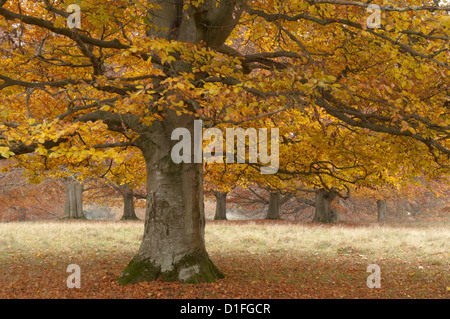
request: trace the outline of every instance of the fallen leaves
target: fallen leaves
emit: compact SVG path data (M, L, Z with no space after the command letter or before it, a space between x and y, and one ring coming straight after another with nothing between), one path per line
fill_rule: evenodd
M0 274L0 298L165 298L280 298L448 298L449 289L448 278L443 265L425 265L427 272L417 272L417 267L408 262L404 262L393 259L380 261L382 283L381 289L369 289L366 285L367 274L366 272L367 262L356 255L339 256L337 260L312 255L292 254L286 255L281 252L259 256L245 251L235 255L214 253L211 257L215 263L227 276L223 279L213 283L204 283L196 285L157 281L120 286L116 279L133 254L120 252L115 255L103 253L94 255L80 254L79 260L45 252L45 259L36 258L32 254L20 259L2 260L2 270ZM78 262L81 269L81 289L69 289L66 285L67 275L66 270L67 264Z
M316 226L295 229L302 232L303 245L308 238L315 238L309 246L291 245L291 241L285 241L289 228L278 228L276 233L264 224L250 226L256 228L250 232L231 220L227 225L234 230L211 227L209 235L213 240L208 248L208 252L215 265L227 276L213 283L204 283L196 285L157 281L120 286L116 280L136 252L139 238L133 234L142 231L133 224L122 224L118 229L116 223L104 224L84 222L83 227L94 226L98 232L81 232L80 223L59 224L67 230L55 237L47 237L48 233L55 234L56 228L49 228L43 232L38 232L34 224L20 224L21 237L11 237L5 230L0 252L0 298L149 298L153 299L180 298L235 298L258 299L283 298L287 299L318 298L448 298L450 284L448 268L448 254L444 251L410 249L406 251L383 250L381 245L367 247L344 238L353 238L354 227L344 228L349 234L337 242L331 226L319 227L320 233L314 232ZM68 264L78 264L81 270L81 288L67 289ZM366 284L369 274L366 267L370 264L378 264L381 270L381 288L369 289ZM237 241L227 242L227 238L220 235L222 231L231 234ZM44 239L54 244L43 245ZM137 240L124 241L128 236ZM276 234L284 231L285 238ZM125 237L118 236L127 229ZM273 245L275 236L280 241ZM248 240L241 244L240 237ZM16 227L8 231L19 232ZM323 232L327 232L328 238L323 237ZM119 237L111 237L112 232Z

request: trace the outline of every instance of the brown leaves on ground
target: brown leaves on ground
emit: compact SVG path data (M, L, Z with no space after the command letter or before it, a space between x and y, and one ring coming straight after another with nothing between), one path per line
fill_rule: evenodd
M331 259L316 255L309 256L281 251L277 251L266 254L257 254L249 252L238 252L231 254L211 254L212 261L228 276L216 282L196 285L157 281L120 286L115 279L134 254L108 252L102 253L85 251L69 256L61 256L49 254L28 255L24 254L11 255L6 258L5 253L1 256L2 264L0 271L0 298L445 298L449 298L448 266L441 263L424 264L419 268L406 261L395 259L382 260L378 263L381 269L381 288L369 289L366 284L367 277L371 274L366 272L368 262L347 249L339 257ZM67 289L66 281L70 273L66 273L66 267L72 263L77 263L81 269L81 288Z
M446 299L450 297L449 262L447 245L449 233L446 226L376 225L349 224L335 225L322 225L281 221L208 221L206 228L207 247L211 260L227 277L212 283L204 283L197 285L156 281L120 286L116 279L137 251L142 237L143 222L58 221L54 222L12 223L0 224L0 298L209 298L287 298L435 298ZM371 273L366 272L369 264L378 264L381 270L381 288L368 288L366 282ZM77 264L81 270L81 288L67 288L67 279L71 274L66 271L69 264Z

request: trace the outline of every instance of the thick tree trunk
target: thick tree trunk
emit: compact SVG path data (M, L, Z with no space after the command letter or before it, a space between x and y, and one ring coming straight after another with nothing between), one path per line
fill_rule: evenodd
M377 210L378 214L377 221L380 222L385 222L386 220L386 200L382 199L384 200L377 200Z
M155 280L161 278L166 281L178 281L192 283L213 281L224 276L211 262L205 248L204 235L203 171L202 156L200 156L200 163L196 162L175 164L171 156L172 147L179 142L171 140L171 135L176 128L187 128L193 138L195 116L186 114L178 116L169 108L163 121L154 121L148 131L142 132L136 143L142 151L146 162L147 172L147 203L144 236L138 252L119 278L121 284ZM149 12L150 23L158 28L147 29L149 37L157 37L184 42L197 43L203 42L208 47L214 49L222 46L237 24L244 8L233 1L204 0L197 6L185 6L185 1L150 0L149 3L159 4L162 9L155 12ZM163 70L171 77L180 76L181 72L192 72L192 66L180 60L176 60ZM192 143L201 149L202 142ZM194 115L196 111L193 106L190 110Z
M315 214L312 222L332 223L336 221L337 217L336 213L331 209L331 204L337 195L336 193L332 191L330 192L324 189L318 189L315 194Z
M123 191L122 194L124 202L124 208L123 215L120 220L136 220L140 219L136 216L135 212L133 191Z
M171 133L176 126L188 128L193 136L193 117L186 123L179 123L170 125L169 120L155 124L151 136L143 137L139 142L146 161L147 173L147 200L146 215L143 239L139 251L126 268L118 279L121 284L134 283L144 281L152 281L160 278L164 281L179 281L188 283L209 282L224 276L210 260L205 248L204 233L205 218L204 214L203 181L203 163L185 163L175 164L171 157L171 150L176 141L170 139Z
M226 213L226 202L227 192L223 192L213 191L213 193L216 199L216 209L215 213L214 220L227 220Z
M270 192L269 204L268 208L268 212L266 216L266 219L281 219L280 212L280 193L278 192Z
M73 182L68 184L66 188L66 196L64 212L64 218L79 219L84 219L85 217L83 212L82 201L82 196L83 188L82 184L77 182Z

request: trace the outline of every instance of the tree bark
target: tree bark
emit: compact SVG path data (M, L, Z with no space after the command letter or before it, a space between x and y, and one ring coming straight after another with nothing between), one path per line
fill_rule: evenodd
M138 220L140 219L136 216L134 204L134 199L133 192L131 191L123 191L122 194L124 202L124 206L123 215L120 220Z
M278 192L270 192L270 197L269 201L268 212L266 216L266 219L273 219L273 220L277 219L281 219L280 212L280 193Z
M318 189L315 194L315 214L313 220L313 222L331 223L335 222L337 218L337 214L331 209L331 205L332 201L336 198L337 194L336 192L332 191L331 192L324 189Z
M66 188L66 196L64 214L64 218L77 219L85 219L84 212L83 214L82 197L83 187L81 183L75 182L71 182L73 183L68 184Z
M380 222L385 222L386 220L386 200L382 199L384 200L377 200L377 210L378 214L377 221Z
M215 213L214 220L227 220L226 211L226 202L227 192L223 192L213 191L213 193L216 199L216 209Z
M209 282L224 276L213 264L206 251L204 237L204 227L205 223L203 195L203 163L185 163L175 164L171 157L171 150L176 141L170 139L171 133L176 126L188 128L193 136L193 117L182 116L190 120L186 123L174 122L170 124L170 118L163 122L154 124L153 132L142 136L139 143L146 162L147 178L147 205L143 239L138 252L118 279L121 284L135 283L143 281L152 281L160 278L164 281L179 281L188 283Z
M164 121L154 121L149 129L142 132L135 142L142 151L146 162L147 180L147 204L143 239L138 252L118 279L121 284L134 283L142 281L151 281L160 278L165 281L178 281L190 283L209 282L224 276L210 260L205 248L204 235L205 222L203 196L203 164L193 162L175 164L171 157L171 150L179 141L171 141L171 133L178 128L186 128L194 138L195 107L190 106L192 114L178 115L168 107ZM237 24L244 8L233 1L225 0L218 2L214 0L204 0L197 6L184 6L185 2L180 0L175 1L151 0L149 2L160 5L162 9L157 12L149 12L151 24L157 27L146 30L149 36L176 40L182 42L198 43L203 42L207 47L214 49L222 46ZM192 66L180 60L176 60L164 69L168 76L178 76L183 72L192 72ZM198 73L199 77L208 75Z

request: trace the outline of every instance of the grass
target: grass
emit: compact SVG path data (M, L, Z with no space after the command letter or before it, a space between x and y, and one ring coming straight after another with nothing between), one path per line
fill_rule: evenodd
M450 227L446 225L421 225L417 226L377 224L367 225L317 225L306 223L235 221L216 222L208 220L205 233L208 252L214 262L228 277L213 284L189 285L156 282L131 285L135 288L118 286L114 279L126 265L139 248L143 230L143 223L139 221L43 221L39 222L17 222L0 224L0 298L86 298L303 298L449 298L449 257ZM71 263L79 264L83 273L83 289L75 290L66 288L65 281L68 275L64 269ZM367 289L367 266L373 263L380 265L382 272L382 289Z
M236 226L231 226L229 222L209 225L206 230L207 241L212 249L223 251L232 250L248 250L260 253L265 253L272 250L281 250L289 252L297 252L326 255L330 257L347 253L357 253L364 254L374 259L390 256L396 256L400 258L412 258L419 256L426 258L432 258L435 254L448 253L450 238L450 227L446 226L419 227L391 226L374 224L374 225L350 227L345 225L330 226L305 224L268 224L246 223ZM238 230L232 230L237 226Z

